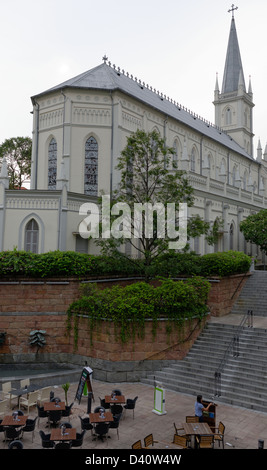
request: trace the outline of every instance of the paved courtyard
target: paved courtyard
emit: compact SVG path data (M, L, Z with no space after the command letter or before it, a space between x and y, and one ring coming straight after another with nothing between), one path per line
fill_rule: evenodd
M190 455L189 462L198 461L199 453L209 452L209 461L215 463L221 462L226 457L227 464L238 455L239 463L261 463L261 457L266 454L267 442L267 413L250 410L217 402L216 415L216 426L221 420L225 426L225 442L224 451L215 443L215 451L196 451L190 450L182 451L172 443L174 431L174 423L178 425L184 422L187 415L194 415L194 408L195 396L165 390L165 404L166 414L159 416L153 412L154 387L138 383L107 383L92 379L94 399L92 406L92 412L100 403L99 397L103 398L116 388L120 389L126 398L138 397L134 414L134 418L131 410L124 411L118 430L114 429L109 429L109 437L102 442L99 438L94 441L90 430L86 432L82 448L73 448L66 456L66 451L60 453L60 462L83 464L88 457L88 464L99 465L104 456L119 455L127 454L127 460L132 452L132 444L140 439L144 445L144 437L151 433L156 441L152 451L138 451L143 454L149 452L149 461L141 462L132 462L136 466L149 463L152 455L164 455L169 452L176 455L183 454L183 462L187 462ZM36 460L36 450L41 450L47 461L57 462L54 449L43 449L39 431L50 432L46 418L41 418L35 429L34 433L25 433L22 440L23 444L23 453L19 454L28 467ZM78 383L71 383L68 393L68 404L74 402L69 422L80 432L81 428L79 416L87 417L87 396L82 396L80 403L75 399ZM0 432L0 455L6 455L8 447L4 440L4 434ZM55 397L59 397L64 401L65 395L61 385L52 387ZM256 318L254 327L267 329L267 319ZM240 319L233 315L228 315L228 323L238 324ZM29 415L25 409L24 413L33 419L37 414L37 410L32 406ZM10 463L17 461L16 454L8 452ZM264 451L258 449L259 441L264 441ZM101 462L114 467L119 465L111 462ZM124 466L130 461L121 459ZM216 322L223 321L220 319L212 319ZM231 449L239 452L229 453ZM29 455L35 455L32 461ZM210 398L203 396L205 400ZM7 414L11 413L10 409Z
M98 439L93 441L90 430L86 432L82 449L131 449L132 444L140 438L143 444L145 435L153 433L154 439L160 441L154 447L164 449L173 448L172 441L174 430L173 423L179 424L185 421L185 415L194 415L194 405L195 397L166 390L165 396L166 406L166 414L159 416L153 412L153 405L154 387L137 383L106 383L93 380L93 388L94 400L92 404L92 410L100 404L99 397L103 398L115 388L119 388L126 398L133 398L138 395L134 416L131 410L125 411L119 425L119 437L116 429L110 429L109 433L110 437L103 442ZM242 449L258 449L258 440L264 440L267 446L267 414L219 403L217 407L217 418L216 426L221 420L225 426L225 450ZM71 424L80 432L80 424L79 415L85 418L87 410L87 397L82 396L80 403L74 400L78 384L71 384L68 394L68 404L74 402L70 419ZM45 434L49 432L45 418L41 418L36 426L32 443L32 433L25 434L22 441L25 449L42 449L39 430L44 430ZM55 397L59 397L64 401L64 392L60 385L53 388ZM30 410L29 417L34 418L37 413L34 407ZM6 449L7 445L0 439L0 449ZM216 448L220 449L217 443Z

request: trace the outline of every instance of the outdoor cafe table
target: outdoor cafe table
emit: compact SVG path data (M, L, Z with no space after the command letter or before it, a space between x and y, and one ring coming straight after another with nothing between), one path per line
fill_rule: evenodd
M184 430L186 435L190 435L194 437L194 446L196 446L196 435L213 435L212 431L210 427L207 423L203 422L195 422L193 423L182 423L182 426Z
M65 402L57 402L59 403L53 402L44 402L44 411L60 411L65 410Z
M76 438L76 429L74 428L66 428L66 429L63 435L62 432L61 428L53 428L51 431L50 440L55 441L66 441L75 440Z
M104 417L98 412L89 414L90 423L93 424L100 423L111 422L114 420L111 412L105 411L104 416Z
M1 423L1 426L11 426L20 427L25 425L27 420L28 416L22 415L17 416L17 419L14 419L14 417L10 415L5 415Z
M110 395L106 396L105 397L105 401L106 403L115 404L121 404L125 403L125 397L122 395L117 395L114 397L113 397Z

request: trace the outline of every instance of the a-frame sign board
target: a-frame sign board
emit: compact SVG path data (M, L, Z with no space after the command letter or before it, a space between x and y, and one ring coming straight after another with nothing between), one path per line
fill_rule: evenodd
M94 401L94 398L92 388L91 378L93 371L90 367L84 367L82 371L81 375L76 394L75 399L77 399L79 402L80 403L83 391L85 384L87 385L87 390L92 393L92 397Z

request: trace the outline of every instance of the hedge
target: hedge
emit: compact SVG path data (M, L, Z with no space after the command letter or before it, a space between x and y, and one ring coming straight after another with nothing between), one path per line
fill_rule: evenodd
M117 329L117 336L122 342L126 342L130 337L134 339L136 334L140 337L144 337L144 323L147 318L153 321L153 333L155 334L158 321L162 317L167 320L166 324L167 332L170 332L170 325L180 325L186 320L193 318L202 318L208 313L207 301L210 283L202 278L196 277L185 281L162 280L160 285L156 287L144 282L138 282L124 287L117 285L101 290L95 285L84 286L84 294L81 298L70 305L67 312L67 332L74 328L74 342L77 347L80 316L87 316L91 339L98 323L104 320L113 322Z
M11 251L0 252L0 277L17 275L31 277L41 277L78 276L76 277L107 275L138 275L143 273L142 266L140 270L139 262L132 262L124 257L113 258L106 256L99 256L89 255L81 253L69 251L64 252L60 251L56 251L40 254L36 254L29 252L15 250Z
M166 254L156 258L150 267L145 267L143 260L131 260L123 256L114 257L89 255L70 251L65 252L57 251L40 254L34 254L29 252L13 250L9 251L0 252L0 277L12 276L43 277L76 276L80 277L107 276L113 275L126 276L144 276L148 274L150 278L154 278L158 276L167 277L192 276L195 275L204 277L211 276L227 276L248 271L251 263L250 257L241 252L232 251L209 254L200 256L193 253L177 254Z
M227 252L220 252L208 254L200 256L193 253L183 253L166 254L156 259L150 269L149 276L154 277L158 273L162 276L168 276L172 277L197 275L205 277L216 276L221 277L248 272L251 264L251 258L242 252L229 251Z

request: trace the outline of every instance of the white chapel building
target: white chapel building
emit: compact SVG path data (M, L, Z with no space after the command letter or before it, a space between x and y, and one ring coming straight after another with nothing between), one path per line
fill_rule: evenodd
M82 238L79 234L79 225L84 216L79 215L80 206L86 202L96 202L101 191L109 195L119 182L120 175L116 169L118 157L127 143L127 136L139 129L150 131L156 129L166 140L166 144L175 149L174 157L179 167L187 172L189 183L194 187L195 205L189 210L191 215L198 214L212 225L218 216L225 221L217 246L208 246L203 237L191 241L191 248L202 254L216 250L225 251L232 249L256 255L257 247L247 244L239 230L239 223L249 215L267 206L267 149L263 152L260 145L253 149L253 113L254 107L251 83L246 84L243 70L234 17L232 17L223 80L220 89L217 77L214 94L215 124L212 124L117 66L112 65L105 56L102 63L94 68L31 98L33 107L33 146L30 191L8 190L8 180L5 162L2 163L0 178L0 251L18 249L39 253L56 250L69 250L90 253L98 253L93 241Z

